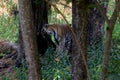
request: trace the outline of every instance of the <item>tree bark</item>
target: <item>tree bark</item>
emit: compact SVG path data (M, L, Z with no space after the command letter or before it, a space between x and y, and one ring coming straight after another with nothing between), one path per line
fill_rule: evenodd
M25 50L25 55L28 66L28 80L42 80L40 72L40 68L39 64L37 46L35 32L34 24L33 20L33 16L31 2L30 0L19 0L19 8L20 20L22 33L23 39Z
M91 7L93 8L90 8L90 10L88 18L87 31L88 32L87 39L87 43L90 44L92 44L95 40L96 42L97 43L101 43L102 44L103 43L104 33L104 26L105 20L101 13L99 9L95 7ZM91 2L90 0L90 5L95 5L95 4L94 0L92 0Z
M107 20L107 24L106 37L105 46L103 58L102 69L101 76L101 80L106 80L107 75L108 71L108 67L110 55L111 47L112 37L112 33L114 29L115 25L116 22L119 15L120 9L119 11L120 7L120 0L115 0L115 8L112 15L110 19L107 18L108 22ZM105 16L107 16L106 13Z
M88 44L92 44L93 42L98 43L100 43L102 47L103 43L104 33L104 28L105 20L104 16L101 12L97 7L92 7L94 6L88 8L90 9L90 10L88 18L87 31L88 33L87 38L87 42ZM102 0L100 1L102 5L101 5L104 9L105 13L104 11L105 15L107 11L108 4L104 4L109 2L109 0ZM95 0L91 0L90 2L89 0L90 4L89 3L90 7L92 5L96 5Z
M18 38L18 49L17 54L16 67L20 67L22 64L22 60L26 59L25 58L25 53L24 49L23 38L20 24L19 22L18 35L19 33Z
M103 63L102 67L101 80L105 80L107 74L107 70L109 62L110 52L111 47L112 35L112 30L107 30L106 37L105 47L103 59L103 61L102 65ZM109 26L111 26L110 24Z
M73 21L72 25L73 23L72 27L73 25L73 30L75 33L76 38L78 42L77 44L75 40L74 42L73 40L72 47L72 61L71 59L72 63L72 80L87 80L87 71L88 69L86 70L86 64L87 66L86 61L86 50L87 46L86 41L87 41L86 36L87 38L86 34L87 24L86 26L87 22L87 9L88 1L86 0L72 0L72 5L73 3L72 8L72 14L73 12L72 19L73 17L72 23ZM79 50L79 48L76 44L80 45L81 46ZM88 65L87 67L88 68Z
M39 54L43 55L48 47L50 46L48 45L53 45L54 46L51 40L49 38L49 40L45 38L44 39L41 33L41 30L44 24L48 24L48 12L47 5L44 0L41 0L40 3L35 3L35 0L31 0L32 2L32 9L34 22L35 26L34 27L36 30L37 42L38 50ZM25 54L24 51L23 39L22 38L21 27L19 24L19 35L18 42L19 46L18 49L19 47L18 52L16 63L16 66L19 67L21 66L22 60L23 60L25 56L23 55ZM41 11L42 9L42 13Z

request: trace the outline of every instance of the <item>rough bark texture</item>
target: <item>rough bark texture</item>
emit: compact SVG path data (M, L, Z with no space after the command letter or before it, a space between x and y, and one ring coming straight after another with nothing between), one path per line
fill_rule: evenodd
M22 61L25 57L25 54L23 40L22 33L20 23L19 25L18 32L19 30L18 34L19 32L18 41L18 52L17 50L18 53L17 54L16 67L20 67L22 65Z
M43 80L41 79L40 70L38 56L37 45L36 41L35 30L34 26L32 10L31 1L29 0L19 0L19 8L20 20L22 33L23 39L25 50L25 55L28 66L28 80Z
M87 41L86 38L86 32L87 16L87 9L88 1L86 0L87 1L83 0L72 0L73 8L72 6L72 10L73 16L72 14L73 20L73 30L75 33L76 38L78 41L78 43L75 42L77 41L73 41L72 46L72 80L87 80L87 73L86 66L86 62L84 61L87 61L82 58L84 57L82 56L86 56L86 46L87 48L86 41ZM78 48L79 48L76 44L80 45L81 46L79 50ZM83 55L81 55L82 53ZM85 57L84 58L86 59Z
M49 47L49 44L53 44L52 41L42 37L41 32L41 30L44 24L48 24L48 17L47 4L43 1L45 0L41 0L39 3L35 3L35 0L30 0L32 1L32 5L33 17L35 26L34 27L36 30L37 41L38 51L41 55L43 55L48 47ZM19 24L19 36L18 41L19 47L18 45L19 50L18 48L18 54L16 64L17 67L20 67L23 59L24 59L24 53L25 55L24 50L24 48L22 35L21 31L21 27Z

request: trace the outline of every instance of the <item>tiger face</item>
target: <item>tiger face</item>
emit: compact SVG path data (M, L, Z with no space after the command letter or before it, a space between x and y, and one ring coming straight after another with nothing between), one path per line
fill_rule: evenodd
M49 25L47 24L43 26L42 32L50 36L51 38L51 39L56 46L57 51L63 51L68 52L70 48L71 44L71 34L70 30L69 25L61 25L53 24Z

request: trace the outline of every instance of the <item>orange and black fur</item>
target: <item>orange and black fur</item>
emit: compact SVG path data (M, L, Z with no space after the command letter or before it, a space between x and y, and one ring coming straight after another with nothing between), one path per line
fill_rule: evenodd
M51 35L53 35L55 39L54 45L55 43L56 47L56 50L59 51L65 51L67 54L69 52L71 47L71 43L72 39L70 38L72 38L71 33L71 29L70 31L71 27L69 25L65 24L66 25L51 24L50 25L46 24L47 25L43 26L42 32L45 33L50 36Z

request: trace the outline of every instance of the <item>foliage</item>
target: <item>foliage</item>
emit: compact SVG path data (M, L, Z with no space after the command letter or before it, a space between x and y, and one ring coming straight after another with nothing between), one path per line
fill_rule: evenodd
M2 80L13 80L12 77L12 75L10 74L6 76L4 76L3 75Z
M49 23L51 24L55 23L54 24L60 23L58 24L63 24L64 23L62 19L57 19L58 14L57 13L56 11L52 11L52 14L49 15L48 18Z
M120 78L120 39L119 34L120 36L120 30L119 32L120 28L118 22L116 22L115 28L113 32L112 46L111 51L109 63L108 72L109 70L108 75L106 80L119 80ZM99 39L98 39L94 41L93 42L88 48L88 58L89 70L91 75L91 79L94 80L100 80L100 76L102 63L103 52L103 48L104 42L99 41Z
M12 0L0 0L0 16L4 16L9 15L10 17L10 12L12 7L15 5Z
M100 80L100 76L102 63L103 51L103 45L100 44L102 43L97 43L96 45L95 41L93 44L89 46L88 51L88 60L89 68L91 76L91 79L94 80ZM111 54L111 58L110 56L108 71L109 71L108 74L108 79L106 80L119 80L120 78L120 74L119 76L120 72L120 61L119 63L120 59L120 39L113 39L113 44L112 42L113 46L112 44ZM110 78L112 79L109 79Z
M70 72L70 66L69 57L66 53L62 52L58 52L54 51L54 49L53 48L49 48L46 52L45 57L44 55L44 59L43 57L41 61L42 63L42 71L43 79L46 80L52 80L50 79L55 80L70 80L71 73Z
M71 0L50 0L53 2L65 1L67 3L69 3L73 1Z
M112 78L112 80L119 80L120 79L120 38L119 39L113 39L113 45L112 45L112 49L111 49L111 57L110 57L109 67L108 67L108 71L110 71L108 72L108 78ZM118 77L119 77L119 78ZM114 78L114 79L113 79ZM118 78L118 79L117 79ZM111 80L111 79L110 80Z
M0 58L1 58L6 55L4 53L0 53Z
M112 36L113 34L113 39L120 39L119 37L120 33L120 25L118 21L117 21L115 25L115 26Z
M15 3L13 3L13 0L1 0L0 3L0 8L1 6L0 11L0 39L11 41L16 42L17 40L18 33L17 29L18 25L18 18L14 19L16 18L11 14L12 9L15 5Z
M26 72L27 70L24 59L22 62L22 66L19 68L15 67L14 65L13 69L14 67L14 71L11 71L13 72L6 75L2 76L2 80L17 80L14 78L17 78L19 80L28 80L27 77L27 72Z
M71 3L67 3L67 2L63 0L64 1L60 1L58 0L57 2L55 1L53 0L52 3L54 3L55 2L56 6L64 16L69 23L71 24L72 22L71 23L72 17L71 18L72 15L72 10L71 5L72 7ZM61 14L53 7L50 8L50 13L48 17L48 20L51 25L51 23L54 24L66 24L66 22ZM66 6L67 6L67 7L66 8Z
M102 63L101 65L102 61L103 51L103 45L101 41L97 42L99 41L93 41L93 42L88 48L88 64L91 77L91 80L99 80L100 79L101 67Z
M14 69L15 69L17 79L20 80L28 80L27 77L27 70L25 60L22 61L22 66L19 68L15 67Z
M14 17L9 18L9 17L4 16L0 16L0 39L4 39L10 41L16 42L17 41L18 31L17 29L18 25L18 19L15 20Z

